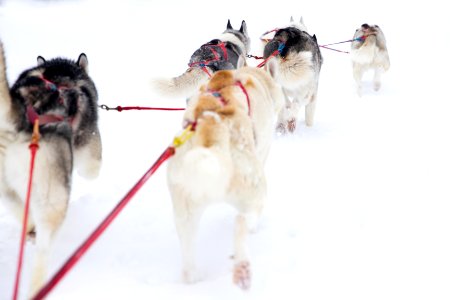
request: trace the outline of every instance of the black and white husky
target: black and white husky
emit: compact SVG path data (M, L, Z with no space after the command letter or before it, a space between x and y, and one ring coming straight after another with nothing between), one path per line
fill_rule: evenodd
M353 69L353 74L357 87L358 96L361 96L362 92L362 78L365 72L372 70L374 71L373 84L374 91L379 91L381 84L381 75L389 69L390 63L385 37L381 29L378 25L372 25L364 24L354 32L354 39L351 45L351 57Z
M266 67L274 79L282 86L285 97L285 105L279 115L277 128L277 132L284 133L287 131L294 132L296 128L297 118L300 108L305 105L305 121L307 126L313 125L320 71L323 59L315 35L311 36L307 31L302 19L296 24L291 17L291 24L286 27L277 30L273 39L266 44L264 48L264 58L268 58L278 50L279 54L268 60Z
M208 78L215 72L221 70L230 70L239 68L246 65L246 56L250 49L250 39L247 32L247 27L245 21L242 21L240 29L236 30L232 27L229 19L225 31L216 39L214 39L203 45L193 53L188 64L189 68L180 76L168 79L157 79L152 82L154 88L164 95L170 97L188 97L198 90L199 86L207 81Z
M33 124L38 118L40 126L40 134L39 149L36 155L30 203L30 213L27 230L29 237L35 238L36 252L32 273L31 290L33 294L41 287L45 279L51 241L64 219L67 210L71 185L72 171L75 166L82 177L93 178L98 175L101 162L101 141L97 123L97 91L93 82L87 73L88 62L85 54L81 54L76 62L60 58L49 60L39 57L37 66L23 72L10 90L7 82L5 61L3 48L0 42L0 197L3 203L18 219L22 221L29 174L30 154L28 147L31 140Z

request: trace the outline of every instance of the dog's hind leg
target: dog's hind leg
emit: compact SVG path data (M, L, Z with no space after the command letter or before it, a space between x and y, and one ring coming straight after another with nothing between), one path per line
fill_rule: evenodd
M317 91L316 91L311 95L310 100L310 101L305 107L305 120L306 126L310 127L313 126L314 122L314 118L317 96Z
M90 179L96 178L98 175L100 170L102 158L102 146L100 134L98 128L92 131L89 142L84 145L80 146L74 148L74 159L75 167L80 175L85 178Z
M36 251L34 259L31 283L31 296L35 294L42 286L47 275L48 257L49 259L51 244L55 234L63 222L67 209L69 197L69 189L61 184L54 182L49 182L44 189L36 190L37 197L32 198L32 211L36 226Z
M281 134L285 134L288 129L290 128L289 125L296 122L295 120L296 116L292 109L293 104L290 100L284 88L283 91L285 101L279 113L278 118L276 130L277 133Z
M233 282L240 288L245 290L250 288L251 282L251 274L250 265L247 253L246 242L248 234L248 230L247 221L244 215L241 214L236 217L235 225L234 242L234 259Z
M373 87L375 91L378 91L380 89L381 85L381 75L383 72L384 71L380 68L378 67L374 69Z
M8 210L12 212L12 213L21 224L23 220L24 212L24 205L18 194L14 191L10 189L6 189L4 197L1 197L2 203L6 206ZM30 213L27 222L27 235L30 240L34 240L35 231L35 226L32 218Z
M189 197L179 194L180 197L173 197L173 202L175 223L180 243L182 258L182 273L183 281L187 283L194 283L200 280L195 261L195 247L200 219L205 208L198 207Z
M357 86L357 90L358 96L361 96L362 94L362 81L363 71L361 66L355 63L353 63L353 76Z

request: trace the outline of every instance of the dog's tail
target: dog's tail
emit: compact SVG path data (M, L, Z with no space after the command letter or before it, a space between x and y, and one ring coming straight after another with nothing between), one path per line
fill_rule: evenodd
M173 98L184 97L189 97L197 91L199 86L208 79L208 74L200 68L194 67L190 67L180 76L168 79L163 79L161 78L152 80L151 83L152 87L161 94L165 96Z
M182 157L181 164L177 166L183 175L179 178L179 182L188 189L194 198L201 197L214 198L219 195L223 195L231 177L232 168L231 157L229 150L229 138L228 129L226 129L226 125L219 121L217 115L207 115L201 117L196 128L195 134L192 138L192 146Z
M9 110L11 103L7 78L6 71L6 62L4 54L3 45L1 41L0 42L0 118L4 118L4 114Z

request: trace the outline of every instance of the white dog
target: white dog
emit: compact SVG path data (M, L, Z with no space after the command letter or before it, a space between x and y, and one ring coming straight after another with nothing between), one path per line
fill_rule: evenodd
M361 96L362 92L362 87L361 83L363 75L366 71L374 69L373 86L374 90L379 91L381 84L380 78L382 73L386 72L390 66L390 62L386 44L385 36L379 26L375 25L371 26L367 24L363 24L359 29L357 29L354 35L354 40L351 45L351 57L353 68L353 75L356 82L358 95Z
M282 105L283 97L281 90L273 81L267 73L257 68L244 67L237 70L218 71L212 77L189 101L183 121L196 127L192 137L176 151L168 166L168 184L173 202L175 222L180 240L183 262L183 277L186 282L194 282L198 280L194 258L194 242L196 238L197 228L202 214L208 205L216 201L226 201L237 209L239 214L236 219L234 263L233 279L235 284L244 289L250 288L250 264L245 245L248 228L254 228L261 213L266 195L266 182L263 168L272 141L275 118Z

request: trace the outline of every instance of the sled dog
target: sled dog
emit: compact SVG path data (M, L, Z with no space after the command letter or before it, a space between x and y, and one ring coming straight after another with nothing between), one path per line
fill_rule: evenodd
M247 27L245 21L242 21L240 29L236 30L232 27L229 19L225 31L216 39L214 39L203 45L193 53L188 64L189 68L180 76L169 79L156 79L152 81L153 87L162 94L169 97L190 97L199 87L203 83L209 78L211 74L220 70L225 70L236 69L246 65L246 56L250 48L250 39L247 32Z
M277 30L273 39L266 44L264 48L264 59L269 58L266 64L266 68L272 76L282 87L285 97L285 104L279 115L277 129L278 133L294 132L296 128L298 112L301 107L305 105L305 119L307 127L313 125L319 79L319 75L323 59L315 35L312 36L306 32L306 27L301 19L299 23L295 23L291 17L291 24L287 27L282 28ZM270 58L277 50L279 54Z
M360 28L356 30L351 47L351 58L353 69L353 76L356 82L358 95L361 96L362 92L362 78L365 72L372 70L374 71L373 84L374 91L379 91L381 84L381 75L389 69L390 63L385 37L380 27L376 25L363 24Z
M233 282L243 289L249 289L251 280L250 263L246 249L247 230L256 228L257 221L262 211L266 194L266 181L263 169L272 139L276 116L282 105L283 97L281 89L264 70L248 67L244 67L237 70L217 71L201 89L189 99L183 122L195 127L192 137L178 149L168 164L168 184L173 204L175 222L180 241L183 263L182 272L185 282L194 282L198 280L195 261L195 241L200 219L207 206L216 201L224 201L235 207L239 213L235 220L234 243L234 259Z
M76 62L61 58L46 60L39 55L37 66L23 72L10 90L7 80L5 60L3 48L0 43L0 197L4 205L22 222L30 167L30 152L28 148L31 140L34 121L39 120L40 141L35 161L30 202L30 207L27 231L30 238L35 239L36 251L32 270L31 289L31 296L37 292L46 279L47 262L52 239L63 221L67 210L70 192L72 171L75 166L81 176L92 178L97 177L101 163L101 141L97 123L97 92L93 82L87 73L88 63L86 55L82 53Z

